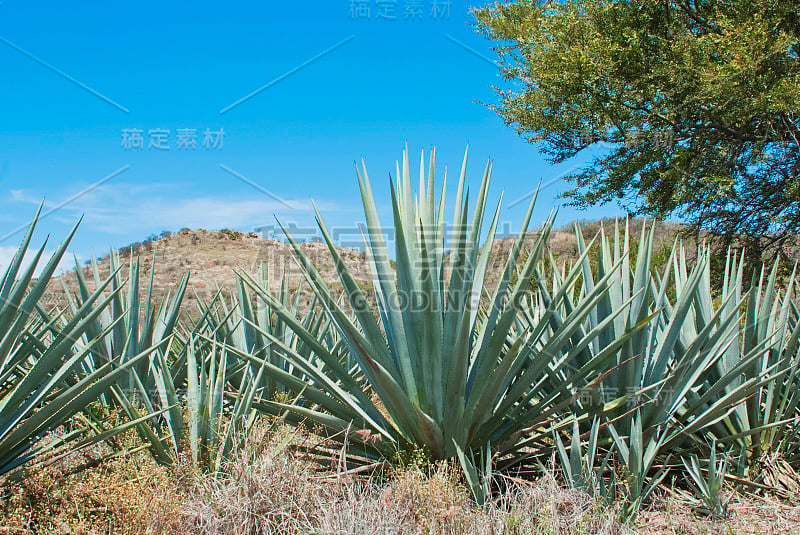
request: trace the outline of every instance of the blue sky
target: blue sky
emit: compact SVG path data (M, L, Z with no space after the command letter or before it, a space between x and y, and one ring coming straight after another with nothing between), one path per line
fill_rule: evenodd
M457 172L465 147L470 144L469 182L475 185L488 158L494 160L493 195L505 191L503 218L515 229L527 205L508 206L542 181L548 183L574 166L573 162L554 167L482 103L496 100L491 86L501 84L488 42L472 28L471 3L436 1L431 0L290 2L42 2L27 0L2 0L0 9L0 182L4 208L0 213L0 252L13 251L23 234L8 235L26 223L44 197L49 215L41 222L39 234L59 241L83 213L84 220L71 249L83 258L145 238L149 234L186 227L251 229L274 223L273 214L304 227L313 222L309 199L317 201L329 226L350 226L362 220L353 162L364 157L384 212L389 215L387 179L406 142L417 162L420 150L437 146L439 168ZM581 211L566 206L559 211L559 222L616 215L620 209L610 206ZM542 222L566 186L558 180L542 192L533 223ZM123 145L123 130L142 131L143 150ZM179 128L190 141L194 129L196 149L177 148ZM222 132L222 145L204 145L205 131ZM161 130L167 148L148 147Z

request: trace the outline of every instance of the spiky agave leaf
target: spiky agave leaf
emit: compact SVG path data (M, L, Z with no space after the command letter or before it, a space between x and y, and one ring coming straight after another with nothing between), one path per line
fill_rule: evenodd
M709 451L709 456L705 476L697 455L691 455L688 460L684 457L681 461L690 477L690 485L695 494L694 499L702 511L715 518L725 517L730 496L724 496L725 478L728 472L729 455L725 453L718 463L716 442L712 442Z

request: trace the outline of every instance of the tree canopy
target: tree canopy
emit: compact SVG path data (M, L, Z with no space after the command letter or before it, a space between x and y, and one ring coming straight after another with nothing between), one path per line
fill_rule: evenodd
M589 165L569 177L574 186L567 194L580 206L617 200L632 213L657 217L677 216L698 228L729 236L742 233L779 246L800 229L800 7L796 0L584 0L535 1L490 4L476 12L479 28L495 43L507 87L498 88L500 102L492 107L529 142L537 143L551 161L558 163L572 158L596 143L610 144Z

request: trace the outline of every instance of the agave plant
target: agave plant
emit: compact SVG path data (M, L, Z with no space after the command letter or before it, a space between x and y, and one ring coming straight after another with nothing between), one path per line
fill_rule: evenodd
M694 501L700 510L715 518L726 517L730 495L726 496L724 492L725 478L728 472L729 456L724 454L718 463L716 442L711 444L707 467L704 475L697 455L690 455L689 460L682 458L682 462L687 472L690 476L691 486L695 494Z
M44 452L53 450L53 442L44 442L45 435L59 429L146 357L145 353L131 353L123 363L116 359L91 367L86 366L92 351L112 329L113 325L96 332L91 330L91 325L108 308L120 292L113 288L107 296L103 291L113 283L111 278L99 282L95 291L86 296L81 306L75 307L70 318L60 314L52 318L46 312L40 301L77 227L73 229L47 262L34 282L34 274L45 253L46 241L34 255L27 267L23 267L23 258L28 250L41 207L30 225L15 256L5 271L0 288L0 475L10 472ZM83 446L110 436L124 428L119 427L79 443ZM57 442L63 445L80 437L80 433L62 433Z
M639 409L642 427L646 436L658 429L667 430L662 424L675 424L677 419L683 422L679 432L689 433L713 421L751 392L752 382L717 398L700 398L695 391L707 382L711 368L726 354L730 336L739 318L738 307L743 301L730 294L725 296L720 306L715 308L711 302L708 269L708 248L701 249L691 270L687 272L686 252L679 243L674 246L662 277L651 269L654 228L647 232L644 228L634 265L629 258L630 238L627 227L621 237L616 225L613 242L608 241L601 229L597 279L620 261L623 268L614 272L608 292L604 295L586 328L591 328L627 301L632 301L624 315L616 315L615 320L606 324L597 340L598 347L607 346L635 325L645 325L630 337L615 356L615 362L598 386L603 401L614 400L605 410L617 415L627 412L630 416L615 426L626 434L633 427L632 409ZM584 288L592 288L595 276L585 256L582 264ZM733 378L725 377L714 383L716 390L723 389ZM579 251L587 250L579 227L576 232ZM674 290L676 300L670 301L670 289ZM670 432L679 430L671 426ZM669 438L676 439L674 432Z
M151 371L156 352L164 352L178 325L181 304L188 284L189 272L186 273L175 289L174 294L168 293L157 306L154 302L153 289L155 270L155 256L151 262L150 279L143 299L141 293L140 258L130 256L127 280L122 275L122 265L118 253L112 250L109 255L110 288L114 295L109 307L103 310L87 328L87 336L96 336L106 330L101 342L91 350L91 357L98 366L113 361L124 362L131 356L152 348L150 359L143 359L132 368L124 385L129 394L140 391L133 376L137 377L149 397L157 391L154 377ZM75 273L79 291L73 296L63 280L64 289L73 312L91 295L90 287L76 258ZM93 258L91 262L94 286L99 286L102 279L97 261ZM127 293L120 290L127 285Z
M762 307L757 295L741 292L741 264L730 258L722 291L715 304L709 269L709 248L701 247L691 268L683 245L675 243L661 275L652 268L654 230L643 230L636 259L630 259L630 232L615 225L613 239L609 240L601 229L596 271L592 269L581 230L575 229L582 273L580 289L569 294L560 312L566 313L613 269L607 290L576 336L600 328L595 343L575 353L574 368L592 359L594 355L640 326L615 353L613 363L579 400L578 416L602 414L619 462L626 468L628 499L625 513L631 517L666 474L667 452L677 449L702 453L709 433L721 442L738 442L751 456L753 437L775 441L772 429L789 429L797 409L793 389L796 382L797 336L792 305L787 299L779 306L771 296ZM539 293L526 304L522 316L531 328L539 322L537 311L550 299L545 277L537 275ZM560 286L565 278L564 271L554 269L551 278L554 287ZM767 285L767 294L774 294L774 275ZM614 313L625 303L630 303L623 315ZM745 318L740 312L747 303Z
M730 343L725 355L711 371L710 381L735 373L734 379L721 394L737 389L744 383L762 378L768 370L776 370L768 381L760 380L755 391L708 431L714 439L745 454L738 466L754 469L753 477L776 454L796 454L798 409L800 401L800 324L794 297L795 271L791 275L784 294L777 286L777 261L768 276L763 268L759 277L754 274L743 320L735 325L736 329L729 335ZM726 264L722 295L732 294L738 296L742 294L743 261L734 254L729 254ZM740 366L739 355L757 352L757 356L744 367ZM738 476L748 475L740 469Z
M171 364L165 356L169 351L154 353L147 373L155 385L156 397L144 395L146 390L137 373L133 378L140 395L130 399L120 389L114 389L130 419L141 419L146 415L163 414L162 419L141 421L137 428L159 464L172 464L181 454L191 458L198 467L216 472L237 448L243 444L256 420L258 411L276 413L274 409L262 400L288 399L292 389L302 388L304 377L273 350L273 343L267 335L277 338L301 352L306 351L280 320L275 318L268 304L258 297L254 302L240 278L237 282L239 293L227 305L220 291L209 304L197 301L202 315L188 334L179 336L181 348ZM288 278L283 276L278 299L299 318L300 293L289 293ZM326 339L327 325L312 309L305 317L304 324L321 339ZM269 379L264 372L265 366L281 372L284 378L281 384ZM270 288L269 276L263 270L258 283L265 288ZM295 378L292 383L286 377Z
M165 420L168 426L182 424L181 413L176 399L169 396L163 381L162 366L168 367L174 334L178 323L181 303L188 283L188 272L176 287L174 295L170 292L159 304L154 303L153 288L155 269L155 258L152 262L150 277L144 298L141 294L140 258L131 256L128 263L127 278L123 277L123 266L118 253L112 250L108 256L109 270L108 286L113 296L108 306L102 309L87 325L85 334L76 342L76 347L86 347L88 352L82 364L85 370L92 370L110 363L120 367L134 356L144 354L146 358L138 358L104 395L100 399L104 411L85 410L85 418L99 429L111 410L116 409L129 417L129 425L135 421L138 430L160 425ZM63 288L72 313L85 304L93 291L76 258L75 267L77 290L74 295L62 278ZM103 280L96 260L92 258L91 265L94 287L98 287ZM170 370L170 375L184 370L179 361L171 363L177 370ZM141 415L135 406L150 408ZM98 343L89 343L94 338Z
M615 447L619 454L619 463L624 469L627 496L622 511L622 519L626 521L636 517L641 506L668 474L669 455L665 459L659 457L667 434L658 431L648 433L642 426L642 414L638 409L632 419L628 436L619 436L613 424L609 424L608 428L612 436Z
M215 300L214 306L200 305L203 315L195 331L204 333L227 347L231 355L241 359L230 367L231 378L237 379L243 369L264 364L284 375L284 380L276 381L272 375L265 376L263 385L259 386L257 399L273 400L277 397L283 398L297 393L296 385L303 385L304 376L300 370L284 359L271 339L276 338L299 353L308 357L313 352L274 311L271 305L258 293L251 295L248 285L240 275L236 277L237 296L231 298L230 308L222 299ZM301 302L304 291L302 286L290 292L288 273L284 273L280 279L276 298L287 311L309 331L315 335L317 341L326 345L332 353L346 360L348 350L331 326L331 319L320 312L313 301L307 309L301 312ZM271 292L271 274L262 267L257 277L251 280L265 292ZM273 408L259 403L261 409L269 411Z
M615 489L614 473L609 469L612 450L608 449L604 454L600 444L600 437L601 421L599 416L594 415L588 435L584 441L580 429L578 418L572 418L572 431L569 443L565 445L561 432L554 430L553 437L556 447L556 460L563 474L565 482L569 488L582 490L608 501L613 501Z
M245 274L241 275L312 352L304 355L275 336L267 334L284 359L308 376L303 389L303 403L273 405L319 424L335 434L354 428L353 440L360 441L367 455L380 458L409 447L423 448L432 459L478 456L490 443L497 457L512 453L520 447L520 437L534 431L544 434L547 421L575 402L576 393L604 367L629 334L619 336L613 346L597 352L579 367L573 367L575 354L592 344L603 326L578 336L581 327L603 297L615 270L611 269L565 316L551 322L581 270L571 270L535 325L524 326L518 317L552 227L554 214L549 217L533 243L526 262L517 269L535 204L532 200L498 280L488 281L488 268L499 217L500 202L484 229L492 163L486 166L471 220L468 214L469 193L466 189L466 153L458 182L451 243L446 240L445 206L446 174L437 201L435 181L435 156L432 152L427 169L421 160L419 190L415 201L407 149L397 170L397 185L389 178L394 225L396 272L393 268L365 166L357 173L366 220L365 248L372 272L377 311L368 306L369 300L350 273L318 211L317 220L348 299L346 304L339 301L297 242L286 232L296 258L314 294L347 347L356 366L350 367L276 298ZM606 322L625 311L628 303L622 303ZM264 370L280 382L284 377L271 368ZM567 351L562 350L569 339L573 343Z

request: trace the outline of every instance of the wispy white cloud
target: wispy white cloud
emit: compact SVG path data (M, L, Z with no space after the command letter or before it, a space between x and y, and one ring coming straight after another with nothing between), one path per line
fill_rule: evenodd
M215 229L228 228L246 229L274 222L274 214L286 220L313 220L313 207L310 199L286 199L293 209L288 209L284 203L260 194L241 196L210 196L206 193L192 192L193 188L178 184L146 185L122 183L108 185L88 193L52 215L54 219L65 222L73 222L83 213L84 221L82 227L109 234L141 234L160 229L197 228ZM22 190L16 190L11 193L12 200L19 202L38 203L41 199L35 199ZM316 202L322 211L329 212L341 211L342 207L334 203ZM57 201L46 201L45 208L57 205Z
M19 248L12 246L0 246L0 274L4 274L11 263ZM75 268L75 261L72 254L65 254L59 263L55 273L58 275ZM34 276L38 277L55 251L46 249L37 265ZM26 253L24 257L21 270L28 269L38 250L32 247Z
M32 202L31 196L27 195L25 191L18 189L10 190L10 195L11 201L16 202Z

